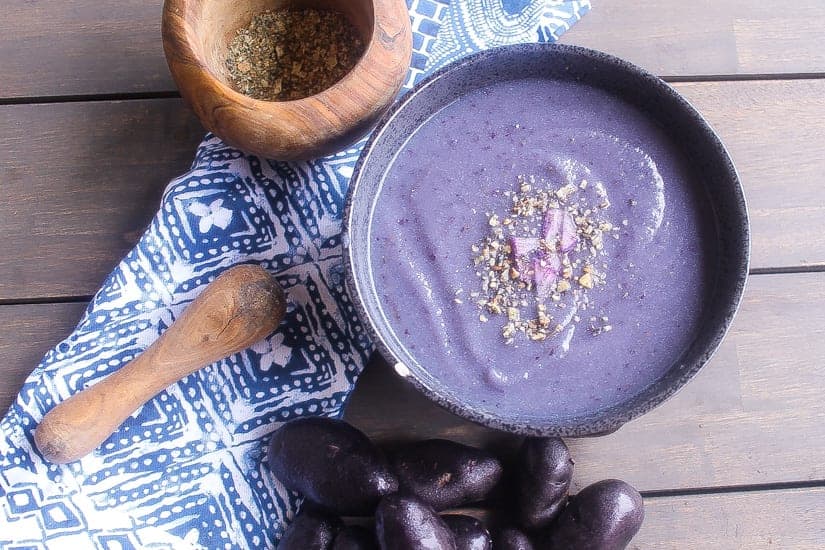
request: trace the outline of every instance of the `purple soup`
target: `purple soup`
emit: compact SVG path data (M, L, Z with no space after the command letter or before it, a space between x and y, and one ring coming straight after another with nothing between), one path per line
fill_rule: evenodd
M510 418L567 418L597 412L630 399L665 374L691 344L713 282L714 236L710 207L688 164L663 130L639 109L601 90L581 84L536 78L494 84L471 92L434 115L409 138L387 172L375 204L370 235L370 266L384 316L411 357L450 393L471 406Z

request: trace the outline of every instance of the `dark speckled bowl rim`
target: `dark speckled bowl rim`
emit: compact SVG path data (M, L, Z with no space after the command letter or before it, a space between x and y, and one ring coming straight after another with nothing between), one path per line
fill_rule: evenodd
M471 421L493 428L520 435L577 437L605 435L613 432L629 421L647 413L676 393L708 362L723 340L740 305L749 270L750 254L750 232L747 206L739 176L728 151L715 131L699 112L671 86L653 74L627 61L599 51L577 46L554 44L517 44L490 49L473 54L451 63L434 72L420 82L391 107L378 123L364 147L354 169L345 203L342 240L345 271L345 282L357 312L378 350L384 358L396 365L395 371L431 400L452 413ZM532 424L528 418L524 422L506 420L484 411L478 411L447 394L428 386L398 359L376 328L364 304L355 274L356 267L350 240L353 206L357 200L361 174L371 152L399 112L414 99L419 91L434 84L446 74L470 64L478 64L502 54L537 54L585 56L594 62L641 77L649 85L676 102L691 118L718 153L729 184L733 187L735 212L725 212L736 217L744 246L740 259L733 267L736 279L721 326L705 344L703 353L677 379L648 398L640 399L644 391L620 404L594 412L599 417L584 422Z

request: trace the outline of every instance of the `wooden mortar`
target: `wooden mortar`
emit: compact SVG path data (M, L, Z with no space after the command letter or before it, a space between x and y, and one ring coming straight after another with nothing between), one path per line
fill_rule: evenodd
M163 11L162 32L164 48L170 69L182 95L194 110L204 126L232 146L268 158L282 160L309 159L337 152L364 135L396 98L408 70L412 47L409 15L404 0L166 0ZM230 86L225 64L228 45L237 31L260 12L285 7L331 9L344 14L362 35L366 48L362 57L345 77L319 94L295 101L265 101L253 99L236 91Z
M89 388L77 393L48 412L35 430L34 439L37 447L46 459L56 463L66 463L78 460L98 447L137 409L170 385L203 367L250 346L274 331L285 315L285 300L283 290L271 275L260 266L242 265L228 270L215 279L184 311L178 319L144 352L119 370Z

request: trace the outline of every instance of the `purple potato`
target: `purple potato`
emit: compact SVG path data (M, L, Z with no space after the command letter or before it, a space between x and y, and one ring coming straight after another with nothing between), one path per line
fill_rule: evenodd
M454 537L444 520L427 504L415 496L405 496L397 494L384 497L381 501L376 511L376 531L380 546L382 550L457 550Z
M393 464L401 489L417 496L438 511L461 506L484 499L498 483L502 476L503 468L498 459L488 452L451 441L439 439L432 439L410 444L393 455Z
M330 550L337 533L342 527L340 519L317 510L302 510L289 525L277 546L278 550Z
M565 506L573 472L573 464L567 446L560 438L539 438L529 437L523 443L517 457L518 518L522 526L528 529L535 529L547 526L554 520Z
M338 532L331 550L378 550L379 547L373 531L364 527L358 526L348 526Z
M632 486L620 480L604 480L588 486L571 498L568 505L546 532L539 547L543 550L597 549L602 550L624 550L639 530L644 519L644 506L642 497Z
M457 514L449 514L441 516L454 535L456 546L456 550L491 550L492 546L492 540L489 532L479 520L470 516Z
M397 491L398 481L381 451L361 432L343 421L319 417L307 417L288 422L275 431L270 444L268 462L273 473L288 489L299 492L310 502L341 515L367 515L372 513L382 497Z
M496 550L534 550L534 546L528 536L523 532L517 528L509 527L501 530L495 539L493 548Z

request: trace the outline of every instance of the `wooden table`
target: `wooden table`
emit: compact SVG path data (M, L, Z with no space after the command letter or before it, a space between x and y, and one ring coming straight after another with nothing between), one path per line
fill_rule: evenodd
M825 0L801 0L785 3L756 0L662 0L655 2L595 0L595 9L562 40L601 49L638 63L669 80L710 120L727 144L740 171L751 210L753 233L752 274L741 311L720 351L698 377L674 399L610 437L569 442L577 463L576 488L605 477L624 478L644 492L649 516L633 548L825 548L825 212ZM159 30L161 0L5 0L0 21L0 321L0 407L4 410L41 354L69 332L103 278L134 243L154 213L165 183L188 166L203 130L177 96L162 55ZM466 423L433 406L395 379L380 360L371 362L348 410L348 418L378 438L441 436L510 449L515 439Z

